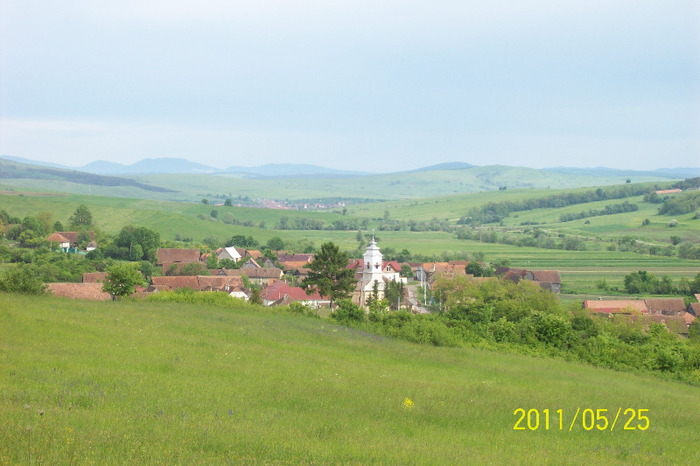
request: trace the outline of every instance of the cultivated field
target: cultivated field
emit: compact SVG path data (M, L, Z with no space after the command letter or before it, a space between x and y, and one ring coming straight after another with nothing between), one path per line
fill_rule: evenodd
M0 295L0 464L131 463L352 463L417 464L511 463L538 464L693 464L697 461L698 388L660 379L604 370L561 361L473 350L419 346L359 332L325 321L243 306L227 309L202 306L123 302L85 303L46 297L22 297Z

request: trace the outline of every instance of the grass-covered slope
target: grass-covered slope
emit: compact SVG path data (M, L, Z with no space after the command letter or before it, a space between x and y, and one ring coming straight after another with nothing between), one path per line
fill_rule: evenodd
M0 463L230 463L428 463L432 464L497 463L613 463L692 464L697 453L698 388L652 378L608 371L565 362L471 350L419 346L362 333L330 323L246 306L229 310L201 306L124 302L84 303L53 298L1 295L0 306ZM540 411L539 429L513 430L520 416L512 414L519 408ZM602 431L591 424L592 414L607 408L608 426ZM646 425L638 410L650 420L648 429L624 430L632 413L626 409L636 410L628 428ZM550 409L549 430L545 426L544 409ZM561 430L557 414L560 408L564 417ZM623 413L610 431L619 407Z
M398 171L394 173L354 176L281 176L254 179L225 175L203 174L148 174L119 177L107 177L74 171L56 169L0 160L0 179L5 186L33 190L46 190L72 193L184 201L199 201L203 197L222 199L233 197L265 198L280 200L341 199L358 201L415 199L494 190L504 187L511 189L566 189L587 186L601 186L625 183L627 176L621 173L592 174L574 169L566 173L522 167L491 166L413 171ZM669 175L646 171L633 178L635 182L669 182Z

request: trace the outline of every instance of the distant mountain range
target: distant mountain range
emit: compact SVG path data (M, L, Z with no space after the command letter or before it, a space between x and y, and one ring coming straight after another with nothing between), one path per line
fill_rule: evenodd
M157 174L214 174L255 178L314 176L363 176L375 174L366 172L339 170L308 164L267 164L253 167L233 166L223 169L197 163L181 158L150 158L128 165L105 161L95 161L80 167L73 167L52 163L4 155L0 158L26 164L80 171L100 175L134 175ZM700 175L700 167L665 168L647 171L637 170L623 170L604 167L588 168L555 167L542 170L565 175L600 176L627 176L631 177L648 176L673 179L696 177ZM415 173L433 171L447 171L468 169L476 166L462 162L451 162L438 164L408 171L403 173Z
M20 163L72 170L102 175L135 175L158 174L216 174L237 176L250 178L304 176L347 176L370 175L366 172L337 170L324 167L306 164L269 164L253 167L232 166L222 170L218 168L197 163L181 158L150 158L128 165L99 160L79 167L73 167L47 162L38 161L9 156L0 156L5 159Z

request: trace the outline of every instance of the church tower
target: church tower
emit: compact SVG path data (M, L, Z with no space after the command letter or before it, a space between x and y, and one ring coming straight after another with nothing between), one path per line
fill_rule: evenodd
M361 304L365 304L373 291L375 282L377 282L377 288L379 292L379 299L383 298L385 285L383 278L383 257L373 235L371 243L367 247L366 251L363 257L362 292L363 295L361 299Z

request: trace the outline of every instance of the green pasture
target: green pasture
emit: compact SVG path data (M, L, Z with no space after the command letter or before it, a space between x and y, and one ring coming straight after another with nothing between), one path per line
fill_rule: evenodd
M511 464L694 464L697 459L698 388L654 377L615 372L563 361L469 349L420 346L356 331L322 320L295 316L241 304L230 309L179 304L131 302L80 302L48 297L28 297L0 294L0 464L57 464L250 463ZM521 423L518 408L528 414Z

